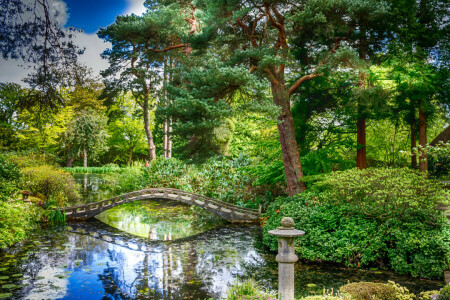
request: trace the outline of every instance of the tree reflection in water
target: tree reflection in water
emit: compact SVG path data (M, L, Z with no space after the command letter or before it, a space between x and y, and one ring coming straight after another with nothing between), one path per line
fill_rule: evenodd
M166 227L152 226L142 238L119 230L95 220L90 222L68 224L73 228L49 229L38 232L27 242L0 254L0 293L12 293L11 299L191 299L218 298L226 294L229 285L234 284L237 279L254 278L267 288L276 289L277 283L277 265L274 259L275 255L266 251L260 244L261 233L259 226L245 226L223 225L191 236L175 239L179 231L172 231L173 227L166 219ZM382 281L393 280L415 292L423 290L439 289L441 282L421 280L386 272L376 272L300 264L296 265L296 296L319 293L324 289L337 288L348 281ZM308 283L316 283L316 288L307 288ZM134 217L139 215L139 208L135 207ZM158 218L152 216L150 224Z

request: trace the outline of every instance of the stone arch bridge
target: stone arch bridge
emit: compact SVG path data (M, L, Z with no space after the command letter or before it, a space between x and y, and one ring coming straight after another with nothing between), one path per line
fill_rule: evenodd
M161 199L178 201L190 205L194 205L207 210L233 223L249 223L258 222L260 217L260 211L254 209L244 208L227 203L197 194L191 193L176 189L168 188L151 188L128 193L98 202L63 208L60 211L64 211L68 220L87 220L102 212L119 205L131 202L150 199Z

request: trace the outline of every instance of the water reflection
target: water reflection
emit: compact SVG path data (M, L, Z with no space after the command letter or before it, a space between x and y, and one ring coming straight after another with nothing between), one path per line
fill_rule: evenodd
M239 278L254 278L270 289L277 289L277 269L273 253L266 252L260 245L260 229L256 226L238 226L228 225L213 229L191 237L170 241L153 241L122 232L98 221L74 224L63 230L48 229L35 234L31 240L0 255L0 294L12 293L8 299L192 299L219 298L225 295L229 285L233 283ZM415 279L386 272L347 270L340 268L325 268L315 265L306 265L299 263L296 267L296 280L297 296L318 293L324 288L337 288L348 280L353 281L359 280L378 281L394 280L416 291L434 289L439 287L440 282ZM317 288L308 288L307 283L315 283ZM103 237L110 237L109 242Z
M80 199L80 203L90 203L99 201L107 199L113 196L105 184L104 174L86 173L85 174L81 173L74 173L73 176L77 184L81 185L80 195L83 197Z
M222 219L206 211L174 201L160 200L148 200L130 203L118 206L103 212L96 216L97 219L113 227L138 236L147 238L151 240L170 240L188 237L205 231L214 227L225 223Z
M63 228L42 230L36 233L27 241L0 254L0 299L194 299L219 298L225 295L230 285L240 279L253 278L269 289L277 289L277 266L274 253L269 252L261 245L261 229L257 226L220 225L216 220L198 210L173 202L151 200L122 205L98 217L116 228L94 219L90 222L72 223ZM335 268L297 263L295 279L297 297L314 294L321 294L323 289L336 289L349 281L382 281L393 280L415 292L438 289L443 282L416 279L387 272Z

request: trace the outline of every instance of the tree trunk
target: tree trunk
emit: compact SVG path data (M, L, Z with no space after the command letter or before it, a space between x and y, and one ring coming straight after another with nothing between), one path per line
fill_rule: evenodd
M172 156L172 117L169 117L167 131L167 158L171 158ZM173 80L174 61L172 58L170 61L170 71L169 82L172 82ZM169 99L168 100L171 104L171 100Z
M168 122L167 117L164 121L163 128L163 154L165 158L167 158L168 146ZM164 106L167 106L167 92L166 88L167 82L167 59L165 56L164 60L163 81L164 79L163 88L164 102Z
M130 147L129 155L128 164L129 165L131 166L133 153L134 147Z
M75 159L71 158L68 158L66 162L66 166L69 168L72 168L73 166L73 160Z
M422 148L426 147L427 142L426 123L426 119L427 117L425 112L421 106L419 106L419 143ZM420 172L426 172L427 170L427 159L424 152L422 150L420 154L419 164L419 168Z
M357 153L356 164L358 169L364 169L367 167L366 148L366 117L362 114L360 105L358 102L358 109L357 107L358 112L357 129ZM365 32L363 31L362 33L364 37L359 40L359 58L365 61L366 57L367 41L365 37ZM360 72L359 76L360 78L359 85L361 89L366 89L366 83L364 78L364 74Z
M298 148L295 136L294 123L290 108L290 98L284 82L279 81L271 83L273 98L275 104L281 107L282 112L278 119L279 119L278 126L279 135L284 165L288 191L289 196L292 196L305 190L306 188L305 184L299 180L303 177L303 175Z
M414 150L417 146L416 141L416 125L414 120L410 125L411 131L411 168L413 169L417 169L417 159L416 154Z
M87 152L86 147L84 142L83 147L83 167L87 168Z
M365 169L366 167L366 121L365 117L360 117L357 122L357 158L356 160L357 168L361 169Z
M149 160L151 161L156 158L156 154L155 147L152 134L150 129L149 114L148 93L148 91L145 96L143 107L144 121L144 126L148 143L149 153Z

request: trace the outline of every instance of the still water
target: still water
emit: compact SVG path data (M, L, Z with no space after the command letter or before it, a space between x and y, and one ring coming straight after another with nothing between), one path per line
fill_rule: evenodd
M64 227L44 229L37 232L28 240L0 254L0 298L5 299L196 299L219 298L225 296L229 286L239 279L254 278L267 288L275 290L277 286L277 265L274 260L275 254L267 251L261 244L261 229L257 226L238 226L219 222L214 217L202 214L197 210L178 203L159 201L143 201L136 204L123 205L97 217L110 225L95 219L89 222L71 223ZM296 296L321 294L323 289L336 289L349 281L370 281L385 282L393 280L415 292L440 288L443 282L418 279L377 270L358 270L301 263L296 263Z
M105 177L107 176L106 174L84 173L76 173L72 175L74 178L76 183L80 185L80 197L81 195L80 203L76 203L78 204L96 202L110 198L113 196L107 187ZM70 203L73 205L74 203Z

